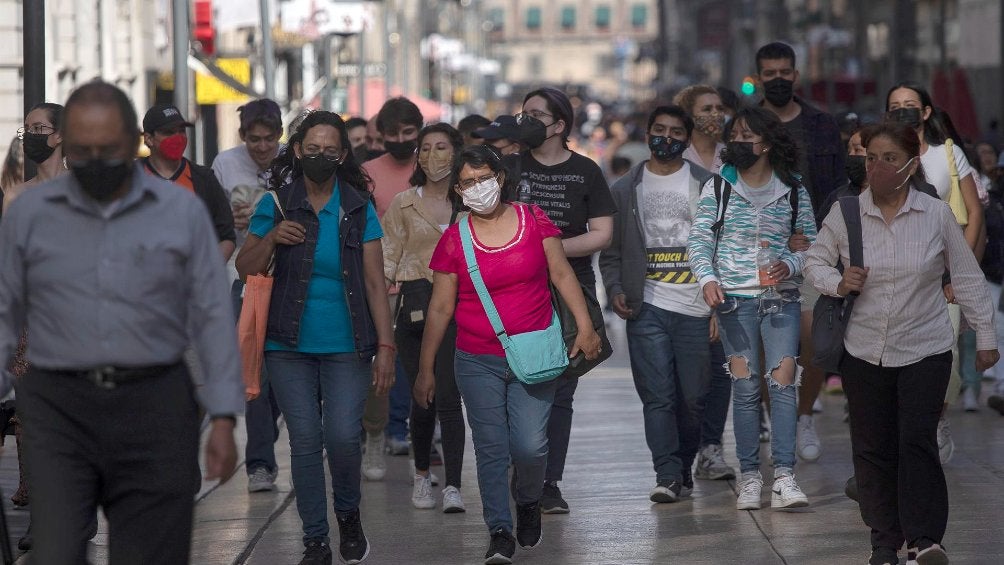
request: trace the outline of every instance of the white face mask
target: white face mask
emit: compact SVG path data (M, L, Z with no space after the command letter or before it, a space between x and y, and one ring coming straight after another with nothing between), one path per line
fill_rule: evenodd
M497 178L493 178L478 183L473 186L462 191L461 195L464 204L477 214L487 214L491 212L499 205L501 189Z

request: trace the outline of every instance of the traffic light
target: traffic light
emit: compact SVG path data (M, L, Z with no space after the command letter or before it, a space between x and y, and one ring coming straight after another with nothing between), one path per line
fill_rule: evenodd
M740 90L743 95L748 96L753 96L755 92L756 88L754 78L747 75L743 80Z
M197 44L198 50L205 55L210 56L215 55L215 31L213 23L213 9L212 0L195 0L194 7L194 24L195 22L193 37Z

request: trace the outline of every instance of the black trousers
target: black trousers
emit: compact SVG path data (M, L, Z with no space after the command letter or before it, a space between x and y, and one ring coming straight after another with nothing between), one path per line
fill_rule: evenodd
M445 485L460 488L466 430L463 418L461 398L455 379L454 362L456 347L456 325L451 320L435 360L435 402L427 409L420 407L412 398L409 422L416 469L426 471L430 466L430 457L437 415L441 426L443 459L445 475ZM405 319L405 312L400 312L395 330L395 340L397 344L399 358L413 388L417 378L424 326L411 326Z
M109 560L112 565L173 565L189 563L194 498L201 482L198 463L199 425L193 384L183 363L171 369L105 390L82 378L32 368L17 384L18 408L22 419L26 471L32 488L31 510L34 545L30 563L41 565L78 565L86 562L87 529L100 505L109 521Z
M947 487L939 456L936 433L951 370L952 354L948 352L930 356L908 366L891 368L876 366L846 354L840 365L844 391L848 401L854 469L859 491L859 504L862 517L871 530L871 546L899 549L905 541L913 542L924 536L940 543L945 533L948 515Z

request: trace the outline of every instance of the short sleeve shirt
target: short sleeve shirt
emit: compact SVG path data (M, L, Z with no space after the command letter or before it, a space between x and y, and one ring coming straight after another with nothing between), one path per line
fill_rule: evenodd
M549 167L538 162L529 151L521 155L520 201L534 204L544 211L556 227L560 229L562 240L587 233L588 219L614 215L617 210L606 180L599 166L588 158L575 152L564 162ZM590 287L596 282L591 260L589 256L569 258L569 262L573 268L580 282Z
M545 329L551 323L552 311L547 259L543 247L543 240L550 237L558 237L560 232L539 207L515 203L514 207L519 219L517 233L509 243L500 247L487 247L479 242L476 231L472 230L475 257L486 286L506 331L511 335ZM458 278L458 301L455 312L458 333L456 345L458 349L471 354L485 354L504 356L504 351L492 328L467 269L458 223L450 226L439 241L430 263L430 268L435 271L456 274Z
M355 351L350 314L347 305L341 265L339 227L340 190L336 183L333 194L323 209L318 213L319 225L318 239L314 254L314 265L308 285L306 301L300 322L300 333L297 346L293 347L271 340L266 341L265 351L293 351L316 354L350 353ZM260 200L250 221L249 233L263 238L276 224L276 210L274 200L269 196ZM374 206L370 202L367 206L366 228L363 237L364 243L384 237Z
M951 176L948 159L948 154L945 145L929 145L927 151L920 156L926 180L934 186L940 199L947 201L951 186ZM973 169L970 165L962 149L953 145L954 158L960 181L971 175L975 177Z

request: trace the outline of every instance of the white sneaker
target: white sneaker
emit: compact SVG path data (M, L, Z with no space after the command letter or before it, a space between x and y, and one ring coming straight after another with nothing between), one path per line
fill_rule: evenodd
M705 446L699 451L694 475L697 479L714 480L720 480L733 479L735 476L735 472L725 461L723 455L722 446L715 444L710 444Z
M386 465L384 457L385 443L385 438L382 433L372 434L367 434L366 447L362 462L362 473L365 478L370 481L382 481L386 472Z
M797 428L796 444L798 456L803 460L807 462L813 462L819 459L821 452L821 446L819 438L814 428L814 421L812 415L803 415L798 417Z
M737 510L756 510L761 508L761 493L763 484L762 475L758 472L747 474L744 473L738 485L739 492L737 498Z
M817 397L814 402L812 408L812 412L815 413L822 413L823 411L823 405L820 399L820 398Z
M794 508L808 506L809 502L807 497L801 490L797 484L793 474L785 474L775 478L772 489L771 504L771 508Z
M442 490L443 504L443 513L462 513L467 511L460 492L456 487L448 486Z
M266 467L259 467L248 476L248 492L257 492L270 491L274 490L277 472L270 472Z
M435 508L436 502L432 492L432 484L429 476L425 476L418 474L414 474L413 486L412 503L415 508L422 509L430 509Z
M964 411L969 412L977 412L979 409L979 389L975 387L969 386L963 390L962 398Z
M954 452L954 442L952 438L950 425L945 416L942 416L938 423L937 432L937 441L940 460L943 465L949 462Z

